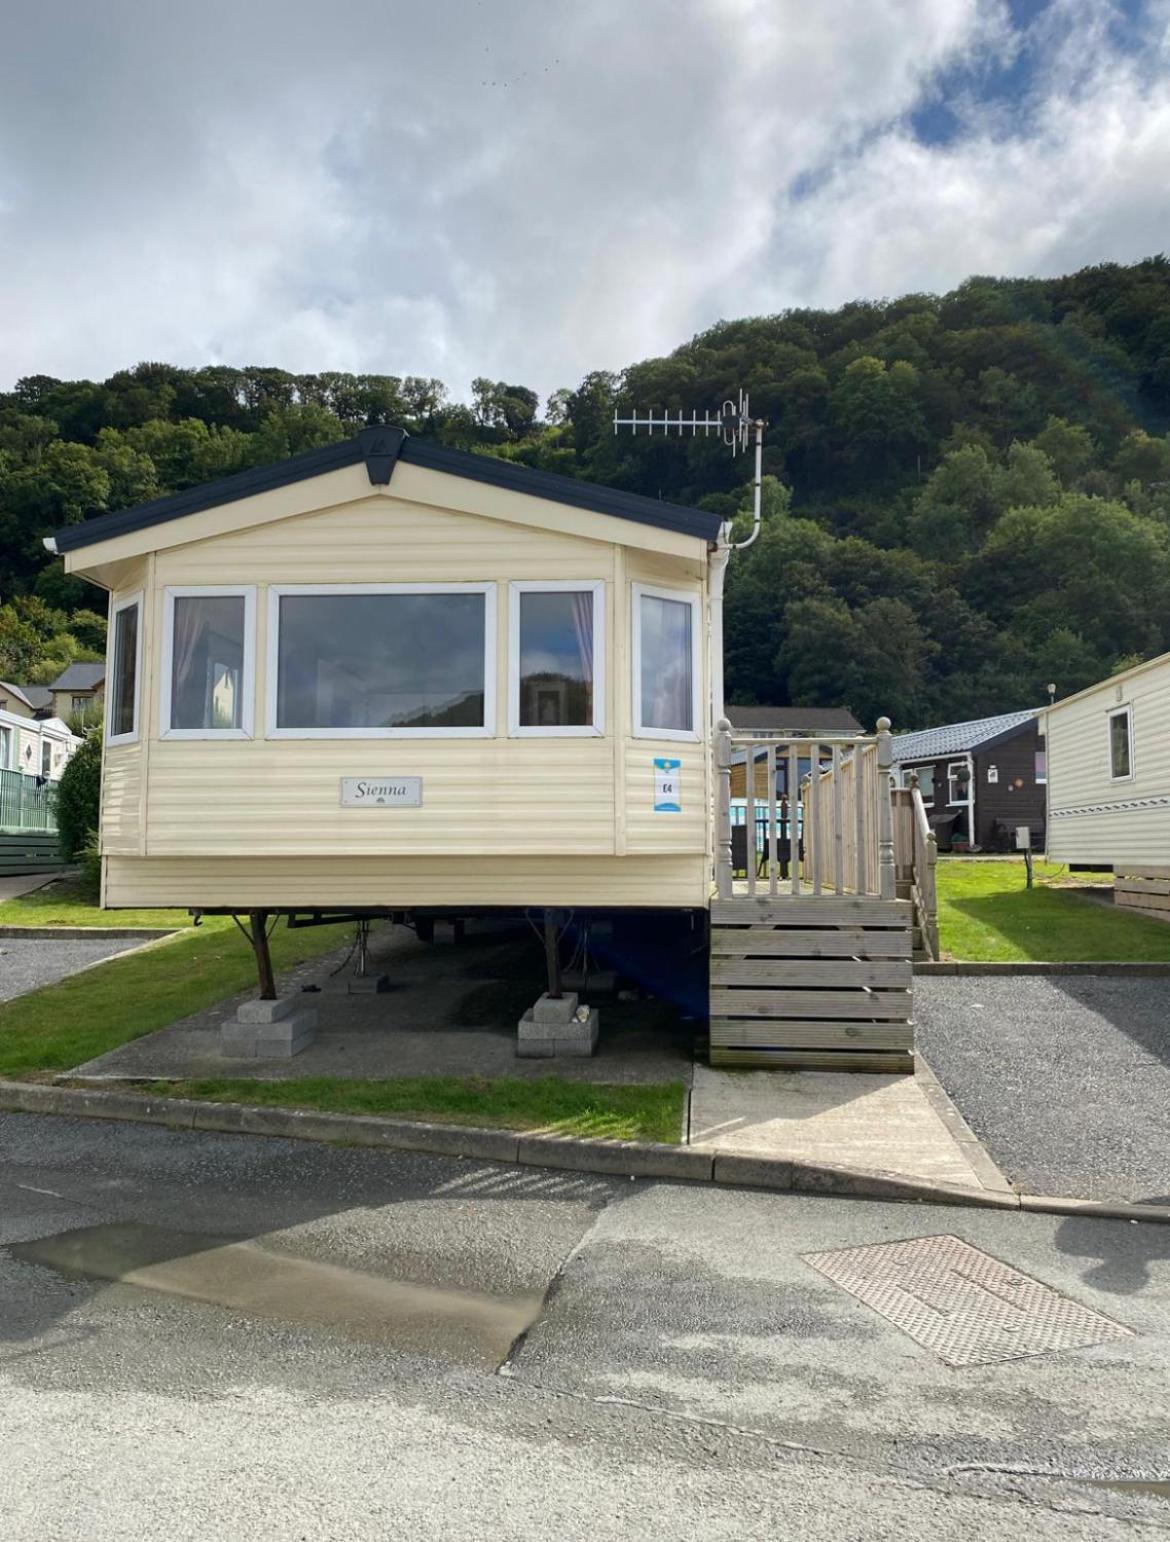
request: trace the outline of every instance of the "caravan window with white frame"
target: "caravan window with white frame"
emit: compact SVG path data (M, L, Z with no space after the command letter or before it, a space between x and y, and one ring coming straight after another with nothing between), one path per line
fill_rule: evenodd
M1110 778L1115 781L1132 779L1134 773L1132 709L1127 705L1108 713Z
M486 737L495 732L495 583L462 584L286 586L269 588L268 731L269 737Z
M139 716L142 642L142 594L138 593L116 604L113 608L110 619L110 667L108 684L107 745L116 745L136 741L139 734Z
M604 733L604 582L526 581L510 584L508 700L509 733L515 736L586 736Z
M211 587L166 588L161 673L160 730L163 739L251 738L253 727L255 628L255 588L249 586Z
M11 769L13 760L13 729L6 725L0 725L0 770Z
M673 740L698 740L701 720L700 693L701 669L699 595L635 584L633 588L633 668L634 736Z

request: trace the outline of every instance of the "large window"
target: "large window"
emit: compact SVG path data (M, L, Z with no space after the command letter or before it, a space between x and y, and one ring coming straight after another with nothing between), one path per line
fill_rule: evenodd
M12 752L13 730L7 726L0 726L0 770L12 768Z
M934 797L934 782L935 768L932 764L913 767L906 773L907 781L906 785L910 785L910 778L917 776L918 788L924 805L933 805Z
M166 592L160 721L163 738L250 737L253 728L254 590L246 587L202 588L168 588Z
M700 716L699 691L700 672L698 595L633 585L634 731L637 736L667 739L697 739Z
M592 735L604 731L604 583L524 582L510 585L509 732L516 735Z
M136 595L114 606L112 617L111 667L109 673L107 742L111 745L135 740L138 735L139 701L139 683L141 671L141 595Z
M269 732L276 736L302 737L483 736L494 732L494 662L489 665L489 645L495 645L494 584L463 585L286 587L270 589Z
M1109 750L1111 779L1122 780L1132 778L1133 772L1132 711L1127 706L1109 713Z

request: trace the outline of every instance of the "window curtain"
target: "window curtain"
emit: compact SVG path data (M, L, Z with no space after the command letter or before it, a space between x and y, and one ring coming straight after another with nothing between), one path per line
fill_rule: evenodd
M679 730L692 730L693 668L690 606L685 603L644 595L642 615L642 673L643 715L646 726Z
M174 600L172 663L172 720L174 716L174 703L187 686L195 656L207 630L207 615L199 601L179 596Z
M581 679L591 685L593 681L594 618L593 609L593 594L588 591L572 592L572 618L581 669Z

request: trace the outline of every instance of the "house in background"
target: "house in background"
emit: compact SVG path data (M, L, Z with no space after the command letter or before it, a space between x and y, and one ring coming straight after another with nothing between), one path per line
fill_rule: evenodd
M863 727L848 709L841 707L822 708L777 706L744 706L732 704L725 707L725 713L734 731L751 733L761 737L808 736L823 734L833 738L864 734ZM734 818L736 809L746 798L746 750L737 750L733 756L731 775L731 794ZM757 799L768 800L766 755L763 751L756 759L754 794ZM779 756L776 774L776 791L778 796L786 796L787 761ZM809 771L811 762L805 758L800 767L801 777Z
M1170 653L1165 653L1052 705L1043 715L1052 766L1048 788L1048 851L1052 860L1076 866L1113 867L1116 876L1115 902L1170 921Z
M44 718L52 715L52 693L48 686L21 685L0 681L0 711L27 719Z
M51 715L65 721L80 717L95 723L100 722L106 670L105 662L73 662L48 687L51 697Z
M941 850L957 845L976 850L1014 850L1015 831L1027 825L1033 850L1043 848L1046 818L1046 769L1045 746L1037 708L894 736L892 746L894 770L901 786L910 786L914 775Z

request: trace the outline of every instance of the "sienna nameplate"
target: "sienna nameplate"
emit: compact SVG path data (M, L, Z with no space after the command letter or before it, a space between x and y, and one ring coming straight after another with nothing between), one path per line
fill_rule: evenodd
M340 802L342 807L420 807L422 803L422 777L342 777L340 787Z

